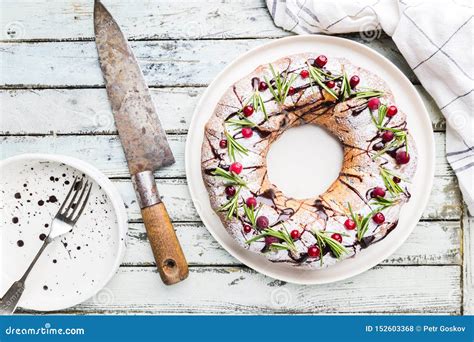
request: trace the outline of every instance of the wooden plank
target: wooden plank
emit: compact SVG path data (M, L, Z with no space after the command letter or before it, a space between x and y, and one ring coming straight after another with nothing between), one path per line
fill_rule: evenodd
M105 89L18 89L16 90L0 90L0 102L2 106L2 119L0 123L0 134L67 134L117 134ZM185 87L187 88L152 88L151 92L163 126L168 133L186 133L189 126L194 109L200 96L205 88ZM445 121L441 113L431 97L426 92L420 84L415 86L421 96L430 114L434 131L445 131ZM54 126L50 124L54 121Z
M408 240L392 255L381 264L387 265L429 265L452 264L461 265L461 230L459 221L452 222L433 221L435 222L420 222ZM227 253L200 222L185 223L181 222L174 224L179 239L189 264L201 266L218 265L241 265L241 263ZM154 265L154 260L143 224L139 223L130 223L129 227L127 245L127 250L123 264L129 266L147 266Z
M0 122L0 134L117 134L111 109L105 89L23 89L19 90L0 90L0 101L2 108L2 118ZM186 133L195 107L204 88L191 88L152 88L151 93L163 126L168 133Z
M215 39L234 38L278 37L291 34L275 27L263 0L234 0L230 1L212 0L183 0L137 1L132 4L127 0L102 0L119 24L129 39L202 39L211 38ZM93 1L82 0L66 1L30 0L21 2L21 11L16 0L3 0L2 5L2 14L0 22L3 29L0 38L7 41L24 40L93 39Z
M90 136L86 135L76 136L51 136L6 136L0 137L2 144L2 148L0 151L0 157L4 158L18 154L30 152L55 153L67 155L87 161L98 168L107 175L111 177L129 177L129 173L120 141L117 135L108 135ZM176 163L169 167L162 169L157 172L157 177L185 177L184 155L186 135L168 135L168 139L176 159ZM435 175L440 176L452 176L453 172L447 162L445 155L445 133L435 133L435 145L436 149L435 168Z
M453 177L436 177L431 194L428 205L423 214L421 219L438 220L460 220L462 211L461 198L458 187ZM158 179L160 192L174 222L175 221L198 221L200 220L189 194L186 183L184 179ZM140 214L131 182L128 180L118 179L113 182L121 194L124 201L127 207L129 220L133 221L141 220Z
M466 206L463 217L463 286L462 284L463 292L463 315L474 315L474 270L473 266L474 256L474 217L469 215Z
M121 146L116 136L47 136L43 137L15 136L15 137L1 137L2 146L0 157L4 158L18 154L35 152L63 154L86 160L110 177L129 177ZM434 185L429 203L423 217L427 219L460 219L461 213L460 193L454 176L448 174L445 160L442 164L437 163L436 172L437 176ZM161 169L156 173L156 177L184 177L184 136L172 135L168 137L176 159L176 163L169 167ZM161 180L162 187L170 190L163 189L162 193L165 197L168 190L170 194L177 191L173 196L173 200L176 205L184 208L193 207L185 184L183 180ZM136 204L131 202L135 199L129 180L119 180L115 183L121 189L125 202L130 205L130 218L135 219L140 218ZM174 220L198 221L197 216L193 210L186 208L187 212L176 216ZM438 153L444 148L444 144L439 143ZM437 161L442 158L438 156Z
M0 77L0 85L11 87L99 87L104 85L102 74L99 66L95 42L53 42L54 43L6 43L0 44L0 58L3 64L8 66L9 72L1 72ZM237 57L252 48L270 41L269 39L247 39L243 40L211 40L169 41L135 41L130 44L139 62L149 86L197 86L209 84L212 80L223 68ZM365 44L388 58L404 72L412 82L418 82L414 74L394 45L391 38L369 41ZM360 36L354 40L361 40Z
M109 314L181 314L185 313L204 314L230 313L235 314L304 313L308 314L353 313L361 313L459 314L461 304L460 277L461 266L380 266L348 280L326 285L312 286L295 285L272 279L248 269L235 267L191 268L190 276L186 281L170 287L162 284L156 271L151 267L142 268L122 267L113 279L98 295L84 303L63 312L86 314L102 313Z

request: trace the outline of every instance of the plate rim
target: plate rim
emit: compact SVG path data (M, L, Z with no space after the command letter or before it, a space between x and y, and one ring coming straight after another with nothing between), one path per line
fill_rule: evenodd
M187 183L191 198L198 214L207 229L218 243L232 256L245 265L260 273L273 278L291 283L303 285L309 285L326 284L344 280L363 273L379 264L393 253L404 244L415 228L420 219L422 214L428 203L434 179L435 165L435 144L431 121L429 114L418 92L405 74L392 62L386 57L375 50L355 41L341 37L313 34L302 34L277 39L255 47L238 56L227 65L213 79L201 96L194 110L190 123L186 141L185 152L185 167ZM274 45L284 44L307 39L332 41L336 44L346 44L354 46L376 56L382 60L387 68L391 69L390 71L395 73L397 78L408 84L413 94L418 105L425 110L418 115L423 116L423 122L429 126L429 138L430 142L429 151L431 157L426 163L429 173L429 178L427 182L427 186L430 190L425 193L419 200L420 208L416 221L414 220L410 228L406 230L405 234L387 248L382 257L377 258L376 262L369 262L355 271L348 272L338 276L335 276L328 280L310 279L300 279L269 270L256 265L253 261L245 260L230 248L227 245L219 236L207 219L201 212L202 210L199 204L197 186L190 178L192 174L192 167L190 158L194 134L192 130L196 123L200 110L212 88L223 75L249 55ZM312 273L315 270L305 270Z
M128 221L128 217L122 197L116 188L107 176L94 166L84 161L74 157L58 154L36 153L25 153L16 155L0 160L0 170L11 162L38 160L61 163L68 165L84 173L95 181L103 190L109 198L116 214L119 236L117 256L114 261L113 267L110 268L110 272L104 277L102 282L98 282L91 288L80 302L65 299L62 306L53 306L46 308L35 308L24 306L18 306L23 309L45 312L63 310L82 303L93 297L103 289L108 284L118 271L124 258L127 244Z

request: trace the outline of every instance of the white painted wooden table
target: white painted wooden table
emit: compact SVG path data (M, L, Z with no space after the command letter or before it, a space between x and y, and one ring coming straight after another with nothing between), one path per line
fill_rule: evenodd
M262 0L213 1L205 0L183 1L104 1L130 40L151 89L159 113L177 160L176 164L156 173L164 200L170 212L191 267L189 280L169 288L161 284L146 237L104 87L93 39L92 0L49 1L45 0L1 0L1 64L0 91L1 115L0 127L1 159L25 152L59 153L80 158L93 164L111 178L123 196L129 215L129 238L126 257L115 278L95 298L61 313L161 314L166 313L253 313L416 313L473 314L471 263L473 244L469 227L474 221L466 216L454 176L445 159L445 123L431 98L427 95L391 40L384 35L367 43L357 33L346 37L366 44L389 58L408 76L423 97L431 116L436 143L436 174L430 201L421 221L409 239L395 254L373 269L352 279L324 286L298 286L271 279L246 268L224 251L201 223L188 193L184 168L184 147L188 125L196 102L206 86L222 68L240 54L263 43L290 34L275 27Z

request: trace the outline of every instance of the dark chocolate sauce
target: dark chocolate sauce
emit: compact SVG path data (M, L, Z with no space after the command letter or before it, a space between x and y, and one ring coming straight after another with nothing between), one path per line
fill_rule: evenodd
M12 219L12 223L17 224L19 221L18 217L13 217Z
M18 248L19 247L23 247L24 245L24 241L22 240L18 240L17 243Z
M306 261L309 257L310 256L306 253L301 253L299 258L295 258L292 254L292 253L289 252L288 254L290 258L296 262L296 263L300 264Z
M17 194L16 192L14 196L16 199L20 199L21 198L21 194L17 192Z
M272 132L267 130L262 130L259 126L255 126L254 128L253 126L253 131L258 134L258 135L261 139L265 139L266 138L270 135L272 134Z
M251 83L253 90L257 90L259 86L260 80L258 77L253 77L251 81Z
M361 183L363 180L362 176L356 174L346 173L345 172L341 172L340 175L343 176L355 178L357 178Z
M313 205L316 209L316 213L319 215L317 216L326 221L328 220L328 216L326 210L331 208L326 207L320 199L316 199Z
M363 106L362 108L360 107L356 109L353 109L351 113L352 116L357 116L364 111L367 107L368 106Z
M367 201L365 197L361 195L359 191L354 187L350 184L340 179L339 181L345 185L351 190L361 199L365 202L363 203L367 203Z
M370 235L370 236L365 237L361 239L359 243L362 249L368 248L367 247L371 244L372 244L375 239L375 237L374 235Z
M376 142L378 143L373 144L372 149L375 151L379 151L383 149L385 147L384 143L380 142Z
M242 100L239 96L237 92L237 90L235 84L233 87L233 91L234 93L241 105L243 104Z
M273 208L276 208L276 205L274 201L276 195L273 189L267 189L262 193L258 195L257 196L256 198L258 203L261 203L269 206Z
M290 219L295 212L294 209L290 208L286 208L281 210L277 219L277 222L274 224L277 225Z

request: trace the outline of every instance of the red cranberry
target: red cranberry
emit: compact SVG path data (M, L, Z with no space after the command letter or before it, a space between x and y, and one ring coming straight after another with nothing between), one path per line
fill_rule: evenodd
M372 191L371 193L371 197L373 198L377 198L384 197L385 195L385 190L383 188L379 187L375 187Z
M241 132L244 138L250 138L253 134L253 130L249 127L246 127L242 128Z
M401 182L401 179L398 177L394 176L393 179L394 182L397 183L397 184Z
M268 87L268 86L266 82L262 81L259 84L258 90L260 91L264 91L269 88Z
M315 60L315 64L320 68L324 67L327 63L327 57L323 55L318 56Z
M254 208L257 206L257 201L255 197L248 197L246 201L246 205L249 207Z
M254 111L254 110L253 106L249 105L248 105L243 108L243 110L244 116L248 117L252 115Z
M231 164L229 168L229 171L235 174L240 174L243 168L242 164L238 162L235 162Z
M219 144L220 148L225 149L223 148L227 148L227 140L225 139L221 139L223 140L220 140Z
M296 240L300 238L300 232L297 230L292 230L290 234L290 235L294 241L295 240Z
M308 248L308 256L314 258L316 258L320 256L320 249L316 246L312 246Z
M271 236L266 236L265 239L265 243L266 245L270 245L274 243L279 243L280 241L277 237Z
M389 106L386 114L388 117L392 117L396 115L398 111L397 107L393 105L391 106Z
M269 225L269 221L267 217L265 216L259 216L256 221L257 226L261 229L264 229L268 227Z
M378 109L380 104L380 100L377 98L370 98L368 102L368 108L373 111Z
M288 93L290 96L294 95L296 91L294 87L289 87L288 92Z
M355 88L359 83L360 82L360 78L356 75L355 75L350 78L350 84L351 88Z
M244 224L243 227L244 232L246 233L250 233L252 229L252 227L250 225L246 224Z
M380 224L384 223L385 222L385 218L383 214L379 212L374 215L373 216L372 218L375 223Z
M231 197L235 195L236 191L235 187L231 185L225 188L225 192L227 196Z
M344 224L345 228L348 230L354 230L356 227L356 223L351 219L346 219L345 223Z
M386 142L390 142L394 137L394 133L391 131L387 130L383 132L382 137L382 141Z
M331 89L335 87L335 82L333 80L329 80L331 81L326 82L326 86Z
M404 150L402 150L397 152L395 158L397 163L400 164L407 164L410 160L410 155Z
M309 71L305 69L301 71L300 74L301 78L306 79L309 75Z
M342 235L337 233L335 233L331 235L331 237L332 239L337 241L337 242L341 243L343 238L342 239Z

